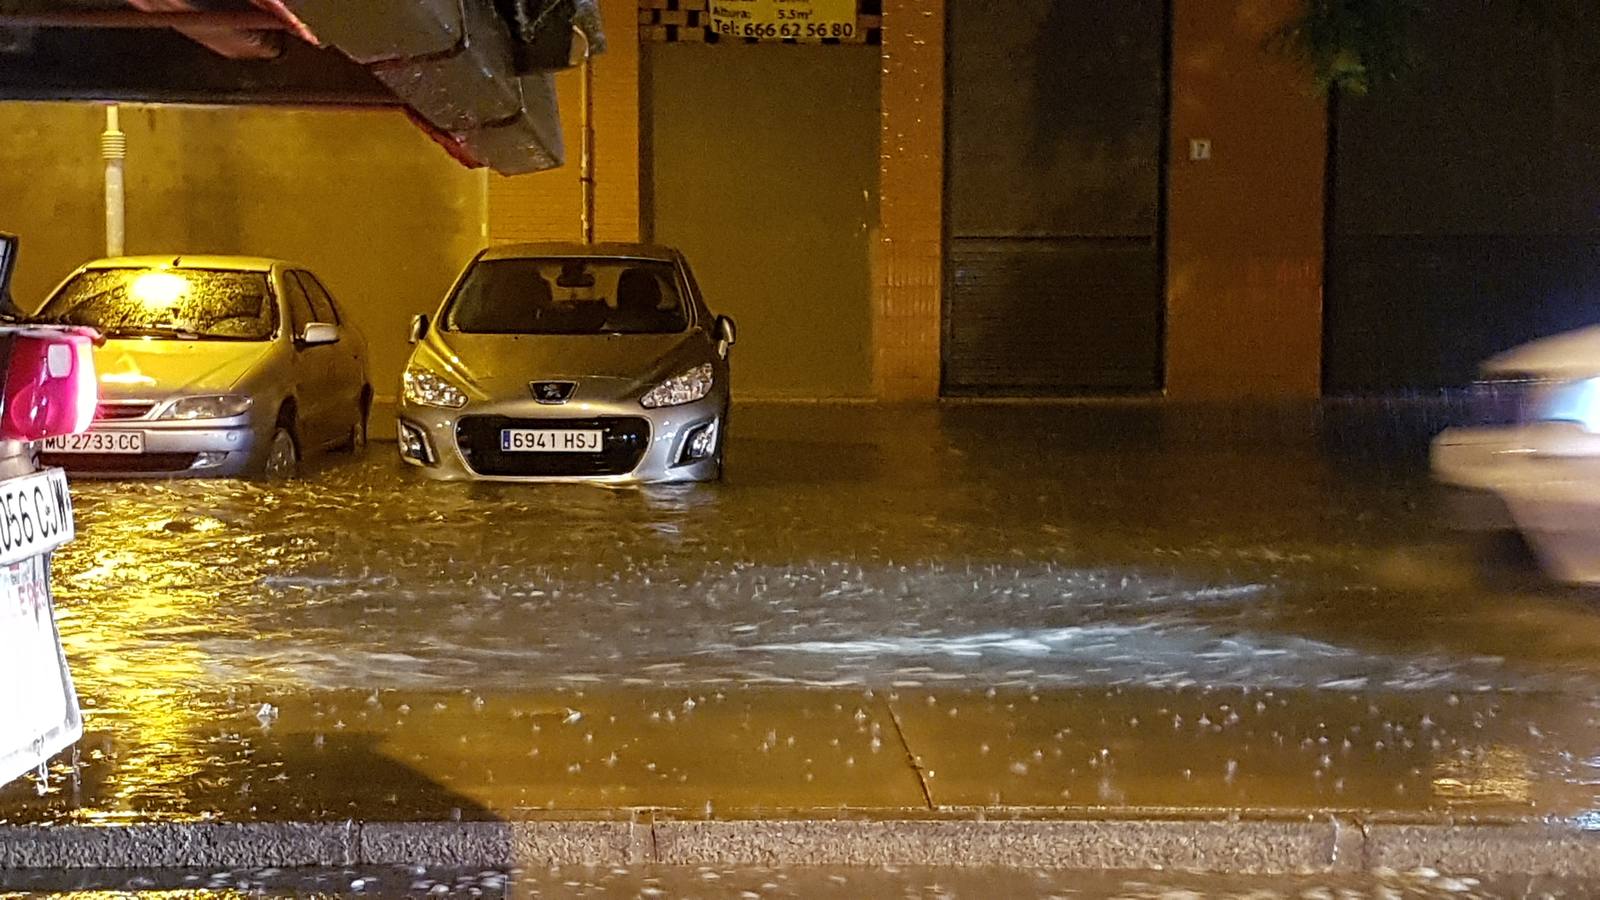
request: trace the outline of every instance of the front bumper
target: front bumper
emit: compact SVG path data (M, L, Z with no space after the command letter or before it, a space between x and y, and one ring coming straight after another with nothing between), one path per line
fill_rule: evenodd
M1506 428L1448 430L1435 440L1432 450L1433 475L1448 490L1452 525L1466 530L1519 529L1555 578L1572 583L1600 583L1600 437L1574 424L1553 422Z
M1550 483L1600 479L1600 434L1591 433L1575 423L1559 422L1542 422L1527 425L1495 428L1458 428L1446 430L1431 445L1431 469L1436 480L1446 485L1467 490L1500 492L1510 489Z
M580 482L622 484L708 481L719 476L722 441L725 437L726 398L716 391L696 403L661 409L645 409L637 401L583 402L554 406L523 400L472 404L461 410L438 409L403 401L397 411L401 458L432 479L513 482ZM501 454L493 444L502 427L549 429L579 428L603 431L605 443L603 453ZM709 429L710 449L702 458L691 459L688 448L695 437Z
M259 430L245 418L220 420L204 424L145 421L111 423L98 421L91 427L93 432L116 433L138 432L144 434L144 452L137 454L39 453L43 464L60 466L76 477L97 478L160 477L237 477L251 473L258 465L268 442Z
M1440 485L1441 515L1448 526L1466 531L1492 531L1516 528L1508 506L1497 490L1509 484L1536 477L1530 464L1536 453L1531 434L1521 427L1501 428L1459 428L1446 430L1433 441L1430 452L1432 475Z

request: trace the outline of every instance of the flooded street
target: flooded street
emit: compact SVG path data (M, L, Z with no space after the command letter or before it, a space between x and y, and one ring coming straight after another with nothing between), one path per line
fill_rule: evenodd
M1591 688L1600 672L1600 606L1580 592L1544 584L1529 573L1482 573L1470 544L1438 527L1417 443L1369 443L1362 418L1312 434L1309 416L1139 407L951 407L941 412L785 405L741 410L725 485L645 488L434 484L411 476L381 443L361 462L332 465L288 486L219 482L77 483L80 539L57 556L57 594L67 648L85 692L153 682L178 691L242 685L366 689L502 689L590 681L916 685L940 683L1410 689Z
M1487 564L1472 543L1440 527L1424 465L1426 427L1389 409L1266 410L1100 405L951 405L938 410L804 405L739 408L726 484L625 490L583 486L442 484L411 477L385 444L281 486L222 482L76 483L79 536L55 561L61 630L86 709L87 739L39 791L24 782L0 791L0 817L10 822L514 819L557 811L675 810L701 817L812 809L955 810L1251 809L1278 816L1376 810L1408 815L1550 816L1593 828L1600 803L1600 600L1506 563Z

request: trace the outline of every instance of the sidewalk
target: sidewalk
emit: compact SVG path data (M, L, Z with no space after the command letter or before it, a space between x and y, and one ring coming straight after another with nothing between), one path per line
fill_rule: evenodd
M76 779L63 761L43 797L27 782L0 791L0 867L329 865L411 863L473 866L586 863L1002 865L1047 868L1189 868L1222 872L1434 868L1458 871L1600 875L1600 836L1583 830L1597 804L1590 760L1600 754L1600 730L1564 696L1502 693L1467 695L1122 688L1054 691L745 687L676 688L597 686L510 694L347 692L268 696L241 692L137 710L93 709Z

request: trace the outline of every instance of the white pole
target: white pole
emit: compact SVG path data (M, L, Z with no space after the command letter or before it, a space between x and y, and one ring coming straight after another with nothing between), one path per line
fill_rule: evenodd
M106 253L108 257L122 256L125 251L125 189L124 170L127 147L127 136L119 129L119 106L113 103L106 109L106 129L101 136L101 150L105 165L105 231Z

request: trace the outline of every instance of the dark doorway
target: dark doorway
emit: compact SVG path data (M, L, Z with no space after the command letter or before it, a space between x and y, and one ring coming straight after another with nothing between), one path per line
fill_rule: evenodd
M1044 0L950 0L948 33L947 280L943 343L944 389L947 394L1057 395L1153 391L1161 388L1162 272L1160 241L1163 127L1166 85L1166 12L1164 0L1101 0L1069 3Z
M1556 22L1558 4L1436 4L1415 30L1416 70L1400 82L1375 86L1368 96L1339 98L1335 106L1325 324L1325 390L1332 394L1368 394L1447 387L1469 382L1484 358L1534 338L1600 321L1600 57L1600 29L1594 16Z

